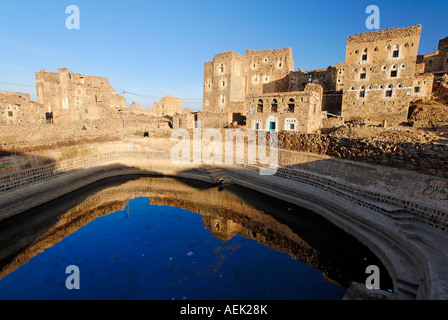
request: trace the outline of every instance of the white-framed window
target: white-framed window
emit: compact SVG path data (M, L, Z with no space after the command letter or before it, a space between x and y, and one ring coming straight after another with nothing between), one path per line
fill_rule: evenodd
M289 131L292 130L296 130L297 128L297 119L293 118L286 118L285 121L284 129Z
M261 127L261 122L262 124L261 120L253 120L253 126L254 130L259 130L263 129Z

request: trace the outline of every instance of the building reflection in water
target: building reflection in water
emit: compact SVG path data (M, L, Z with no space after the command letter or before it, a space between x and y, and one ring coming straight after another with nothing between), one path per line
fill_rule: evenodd
M162 177L116 177L87 187L0 223L0 279L25 264L33 257L59 242L96 218L118 211L126 209L127 218L132 219L132 212L128 204L130 199L146 197L151 205L178 207L201 215L204 226L217 238L223 241L227 241L238 235L261 243L270 248L289 254L292 259L299 259L304 263L311 265L321 271L325 280L345 288L349 286L351 281L364 282L366 277L365 270L367 265L375 264L384 270L383 265L370 251L355 239L318 215L305 209L236 185L220 187L197 181ZM385 279L381 284L389 285Z

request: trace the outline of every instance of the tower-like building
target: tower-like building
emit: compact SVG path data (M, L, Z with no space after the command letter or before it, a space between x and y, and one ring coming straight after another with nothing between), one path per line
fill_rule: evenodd
M416 72L416 63L421 31L421 25L404 28L384 30L354 35L347 39L346 56L344 67L343 99L341 116L346 120L356 119L379 120L386 120L399 123L407 120L408 111L413 92L413 83Z

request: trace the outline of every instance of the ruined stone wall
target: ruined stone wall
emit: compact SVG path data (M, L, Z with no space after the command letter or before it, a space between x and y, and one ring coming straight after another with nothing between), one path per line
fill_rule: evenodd
M445 74L440 80L435 83L433 93L435 97L436 95L439 99L443 100L448 101L448 74Z
M185 112L181 114L175 114L173 117L173 129L190 129L194 128L195 114L192 112Z
M289 130L303 132L307 133L319 129L322 123L322 119L321 110L322 106L323 90L320 85L312 84L307 84L304 91L277 93L267 93L260 95L248 95L248 108L246 124L247 128L258 130Z
M222 128L229 125L233 122L233 113L231 112L224 113L220 112L219 113L209 112L198 112L197 115L197 121L198 121L201 128Z
M448 73L448 37L445 38L440 40L438 46L438 50L434 51L434 52L418 56L418 61L425 64L425 68L424 72L439 73Z
M25 93L7 92L0 92L0 125L10 124L29 123L41 123L45 122L45 113L43 105L39 103L30 100L30 95Z
M420 38L421 26L414 26L406 28L384 30L355 35L347 39L346 57L344 75L344 94L342 106L342 116L348 120L359 118L371 120L387 120L393 123L398 123L406 120L412 92L417 54Z
M109 83L107 78L92 76L86 76L76 73L71 72L66 69L59 69L57 73L48 72L44 70L36 73L36 89L39 103L42 103L47 111L52 111L55 121L63 123L85 119L92 120L98 119L106 117L112 113L116 113L118 109L122 109L126 108L126 102L123 96L117 95Z
M327 67L329 68L307 71L303 71L299 69L296 71L290 73L289 91L301 91L305 89L306 84L311 83L320 84L323 88L324 92L332 92L336 91L337 69L333 67Z

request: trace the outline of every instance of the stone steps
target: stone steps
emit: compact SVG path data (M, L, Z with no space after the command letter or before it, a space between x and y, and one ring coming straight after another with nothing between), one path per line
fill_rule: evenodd
M417 298L417 293L419 286L418 284L409 282L405 280L401 279L397 279L397 290L401 293L400 295L401 299L405 299L414 300Z
M207 172L212 182L216 184L219 179L220 178L224 178L224 182L223 185L230 185L234 183L232 179L230 177L223 169L216 167L208 165L204 166L205 171Z

